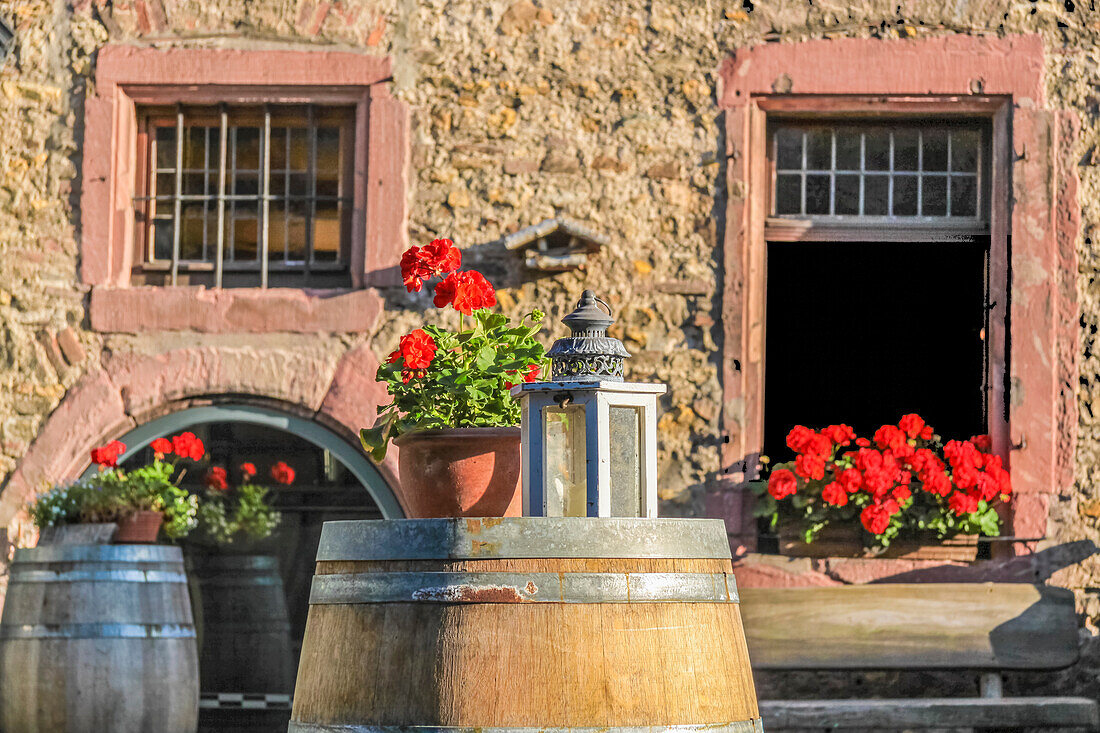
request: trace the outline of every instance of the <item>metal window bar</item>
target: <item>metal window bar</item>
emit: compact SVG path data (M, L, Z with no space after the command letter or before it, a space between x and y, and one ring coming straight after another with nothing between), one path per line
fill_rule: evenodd
M314 105L310 104L307 109L308 123L309 156L308 160L309 202L306 208L305 227L305 251L304 274L305 281L308 285L310 275L310 269L314 259L314 236L313 229L316 212L317 198L317 138L317 130Z
M261 141L262 159L261 163L262 209L262 218L260 252L261 288L268 288L269 231L270 177L270 145L271 119L270 106L264 105L264 123Z
M173 235L170 282L172 286L177 285L179 264L182 212L182 183L184 115L181 107L177 105L176 143L175 180L173 208Z
M221 288L223 281L225 233L226 174L226 164L228 132L228 115L226 107L223 103L219 108L219 172L217 210L217 247L215 265L215 288Z

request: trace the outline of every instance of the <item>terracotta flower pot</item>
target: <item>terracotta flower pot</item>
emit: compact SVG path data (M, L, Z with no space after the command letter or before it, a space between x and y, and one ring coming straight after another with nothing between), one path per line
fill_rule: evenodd
M403 502L410 518L477 516L482 517L520 516L522 512L520 457L520 429L516 427L499 428L464 428L424 431L402 435L395 442L400 448L399 473Z
M113 541L117 544L149 544L155 542L164 518L162 512L142 510L134 513L118 521L118 528Z

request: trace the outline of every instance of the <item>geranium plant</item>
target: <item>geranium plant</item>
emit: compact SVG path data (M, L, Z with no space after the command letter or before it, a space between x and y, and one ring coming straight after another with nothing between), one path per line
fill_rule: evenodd
M157 511L164 515L163 533L169 538L177 539L186 535L195 527L199 500L178 485L186 470L176 473L178 463L183 460L194 462L202 459L205 453L202 441L189 431L170 438L159 438L151 444L154 454L154 462L131 469L124 469L117 464L126 447L120 440L91 450L91 460L100 468L94 475L69 484L58 486L40 496L27 508L37 528L72 524L117 522L139 511Z
M999 456L992 454L989 435L944 442L919 415L905 415L897 425L882 425L870 439L858 437L848 425L831 425L819 431L796 425L787 436L786 443L796 458L773 466L766 481L753 484L758 497L755 514L770 518L772 526L793 522L807 543L812 542L821 530L832 524L859 522L870 536L872 546L885 547L900 536L932 533L938 540L958 534L999 535L1001 526L996 503L1010 499L1011 480Z
M225 545L248 541L257 541L269 537L281 520L281 514L270 506L265 499L270 490L256 482L257 469L253 463L247 461L239 466L240 482L238 486L230 487L227 470L221 466L211 466L204 477L205 496L199 508L199 532L218 544ZM275 482L286 485L293 483L295 476L294 469L283 461L279 461L270 468L270 475Z
M461 253L449 239L438 239L423 247L412 246L402 256L401 267L404 284L409 292L420 292L428 280L439 278L434 287L434 306L439 309L452 308L460 314L457 332L431 324L400 337L399 346L378 369L377 380L386 383L392 402L381 407L374 426L360 431L363 445L377 461L384 458L389 441L408 432L443 428L517 426L521 407L508 393L515 383L535 381L544 365L544 348L533 336L542 328L543 313L535 309L515 325L505 316L488 310L497 303L493 286L477 270L460 271Z

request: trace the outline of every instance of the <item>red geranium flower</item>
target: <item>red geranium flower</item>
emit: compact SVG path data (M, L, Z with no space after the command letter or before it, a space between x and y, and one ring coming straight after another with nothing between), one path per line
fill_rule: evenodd
M826 485L822 491L822 497L826 502L835 506L845 506L848 502L848 493L839 482L833 481Z
M849 493L853 493L859 490L862 485L862 477L858 469L852 468L841 470L837 475L837 479L841 486Z
M240 465L240 470L245 480L247 481L254 477L257 473L257 470L254 464L250 462L245 462Z
M181 457L196 461L201 460L205 454L205 449L204 445L200 439L196 437L194 433L187 431L172 438L173 451Z
M98 465L106 467L117 467L117 462L120 455L125 452L126 446L121 441L115 440L104 446L98 447L91 450L90 455L91 461Z
M797 479L793 473L786 469L777 469L770 474L768 485L768 491L771 496L778 501L796 493L797 489Z
M401 259L402 278L408 292L421 292L423 280L436 276L452 272L458 268L461 262L461 253L449 239L437 239L422 248L414 245L404 252Z
M925 422L918 414L909 414L902 417L897 426L911 439L922 438L926 428Z
M786 443L789 448L797 453L802 453L807 443L815 433L807 427L800 425L796 425L788 434L786 438Z
M969 440L978 450L984 453L989 453L992 449L992 442L991 438L987 433L982 435L978 435L972 436Z
M795 472L799 475L806 479L814 479L818 480L823 479L825 468L825 459L820 456L806 453L797 456L795 462Z
M874 535L882 534L889 527L891 515L883 505L879 504L871 504L864 508L860 515L861 523L868 532Z
M400 338L399 347L400 354L404 361L403 368L413 370L428 368L434 358L437 348L434 339L422 329L417 329Z
M228 489L227 473L225 468L218 466L214 466L209 469L204 478L204 483L207 488L213 489L219 491L224 491Z
M436 307L443 308L449 305L464 315L470 315L475 310L491 307L496 304L495 290L481 273L472 270L463 272L453 272L435 286L433 301Z
M847 446L857 437L854 431L850 426L843 424L837 425L830 425L819 432L838 446Z
M150 446L158 458L172 452L172 442L163 436L152 441Z
M281 460L272 466L271 471L271 477L277 482L286 485L290 485L295 480L295 470Z
M978 510L979 497L969 492L956 491L952 493L948 500L948 504L950 509L960 516L974 512Z

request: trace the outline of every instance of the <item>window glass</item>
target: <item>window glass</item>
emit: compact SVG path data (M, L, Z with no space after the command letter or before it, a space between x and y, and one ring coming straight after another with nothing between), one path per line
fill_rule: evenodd
M944 123L887 125L876 123L860 126L782 124L774 128L773 150L775 171L772 210L774 216L821 219L926 220L979 223L981 219L981 170L982 133L977 129Z

